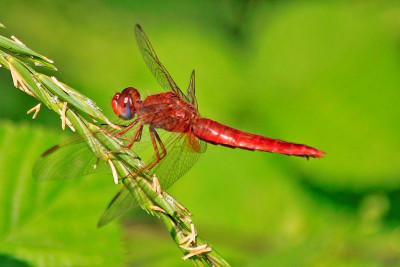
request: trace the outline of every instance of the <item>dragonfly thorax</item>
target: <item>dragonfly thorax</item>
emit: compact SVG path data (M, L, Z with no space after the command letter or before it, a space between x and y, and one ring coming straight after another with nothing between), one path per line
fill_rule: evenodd
M182 133L190 130L190 126L198 116L197 109L192 105L181 98L181 96L172 92L149 95L141 104L137 113L137 115L142 124L149 124L154 128L161 128L168 131Z
M129 87L124 89L121 93L116 93L113 98L112 101L112 107L115 114L122 119L126 120L130 120L134 117L137 110L141 102L140 95L137 89L136 89L132 87Z

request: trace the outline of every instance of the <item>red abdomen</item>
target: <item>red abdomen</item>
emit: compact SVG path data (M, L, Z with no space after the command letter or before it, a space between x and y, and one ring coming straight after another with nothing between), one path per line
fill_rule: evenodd
M241 131L208 119L202 118L198 118L192 128L194 135L200 139L210 143L217 144L229 147L236 148L236 147L244 149L264 151L304 157L313 157L318 158L323 156L324 152L320 150L301 144L287 142Z

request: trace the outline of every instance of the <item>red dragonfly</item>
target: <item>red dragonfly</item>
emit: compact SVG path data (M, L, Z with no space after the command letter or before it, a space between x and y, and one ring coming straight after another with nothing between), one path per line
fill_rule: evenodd
M318 158L323 156L324 152L306 145L293 143L241 131L200 116L195 95L195 74L193 70L189 86L187 96L181 91L157 56L149 40L140 25L136 25L136 37L141 52L146 63L157 80L167 92L151 95L142 100L137 89L130 87L126 88L120 93L116 93L112 100L112 108L117 116L125 120L135 120L119 133L124 134L132 128L137 125L130 142L127 147L130 148L135 142L140 141L144 124L149 126L149 132L156 155L155 161L148 165L145 169L150 169L157 165L167 154L167 150L157 133L156 129L163 129L167 131L181 134L186 140L185 144L195 153L201 152L200 140L213 144L242 149L265 151L309 158L313 157ZM161 153L158 148L157 142L161 149Z
M134 132L126 145L126 149L132 148L137 154L140 149L139 143L146 143L151 142L154 151L148 165L138 171L150 170L150 174L156 173L163 189L167 189L192 167L196 162L200 154L206 150L206 144L222 145L227 147L270 152L309 158L309 157L320 158L325 152L306 145L293 143L241 131L200 116L195 95L195 72L192 73L186 95L181 91L157 56L149 40L140 25L136 25L135 33L140 50L145 62L159 83L167 92L151 95L141 100L139 92L135 88L129 87L114 95L112 102L112 107L116 115L123 120L134 120L121 131L115 134L120 137L130 131ZM98 164L100 159L96 158L84 142L73 141L66 144L53 147L43 154L36 164L33 172L35 177L41 180L53 180L73 178L106 169L106 164L100 165L94 170L93 165ZM124 187L112 201L103 215L99 223L100 227L139 204L136 199L132 199L131 192ZM148 136L142 138L143 126L148 126ZM160 136L159 131L165 132Z

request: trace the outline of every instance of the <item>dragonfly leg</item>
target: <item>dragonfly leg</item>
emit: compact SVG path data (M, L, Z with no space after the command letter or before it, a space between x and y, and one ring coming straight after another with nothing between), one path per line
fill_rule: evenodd
M120 131L115 133L105 128L102 130L105 131L107 133L117 135L119 139L131 141L134 140L132 144L130 143L129 142L131 148L134 142L139 141L140 141L141 137L141 130L137 130L141 127L140 125L133 135L134 136L136 136L136 138L132 138L121 136L131 129L140 121L138 117L137 119L127 126L123 125L120 125L118 126L125 127L124 129Z
M136 118L133 122L124 129L116 133L119 135L121 135L125 133L135 126L140 120L138 119L140 118Z
M137 172L140 172L145 170L149 170L153 168L155 166L166 156L167 152L164 145L161 140L158 134L154 128L150 126L149 128L151 140L155 151L156 156L156 160L152 163L146 166ZM161 154L158 148L157 143L159 144L162 151L162 153Z
M141 172L152 169L155 166L166 156L167 152L165 147L161 140L161 139L158 134L154 128L150 126L149 129L151 139L155 152L156 158L154 162L136 171L130 173L125 177L132 176L130 175L135 176ZM157 145L157 141L162 151L161 154Z
M115 136L116 134L118 135L118 133L113 132L113 131L106 128L101 128L101 131L106 132L104 133L109 134ZM133 138L123 136L116 136L118 139L130 141Z
M126 140L130 140L129 144L126 146L122 148L116 150L108 151L107 154L110 154L119 152L130 149L136 141L140 141L142 133L143 126L144 125L140 124L135 131L132 137ZM124 138L123 138L121 139L126 139Z
M162 155L161 160L167 153L166 149L163 143L156 130L152 127L150 127L150 134L152 138L152 143L156 150L157 148L156 143L154 139L154 136L157 139L158 143L160 146L162 150L163 156Z
M130 142L126 147L128 149L130 149L133 145L134 143L139 141L141 140L143 125L139 125L137 129L135 131Z

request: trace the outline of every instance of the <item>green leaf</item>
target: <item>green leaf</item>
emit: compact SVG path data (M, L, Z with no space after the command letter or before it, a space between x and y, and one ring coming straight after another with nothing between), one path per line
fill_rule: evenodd
M0 155L0 222L0 255L5 255L6 259L20 261L35 265L55 266L64 265L98 265L111 266L120 264L123 259L123 249L120 238L120 230L116 223L100 230L96 228L97 221L109 198L107 192L108 190L110 196L113 183L111 178L97 175L91 179L87 177L65 182L40 182L32 178L31 173L32 168L37 158L48 146L58 143L60 138L45 129L31 127L3 122L0 128L0 151L6 151Z

